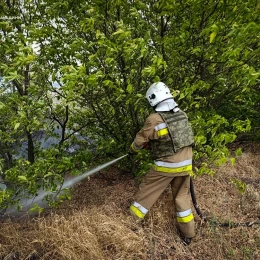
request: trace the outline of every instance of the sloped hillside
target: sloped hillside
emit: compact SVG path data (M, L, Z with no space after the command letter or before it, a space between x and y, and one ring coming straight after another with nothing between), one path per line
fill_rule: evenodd
M138 185L132 178L121 172L114 166L81 183L74 186L72 200L64 204L59 208L37 218L32 219L24 218L16 221L6 220L1 222L0 239L0 259L71 259L84 260L93 259L97 260L108 259L147 259L151 260L168 259L189 260L194 259L257 259L260 254L260 225L240 226L234 228L222 227L217 226L215 221L230 222L247 222L260 221L260 145L247 143L243 145L243 154L237 159L237 163L233 166L228 164L217 169L215 176L202 176L194 179L197 200L203 213L213 220L205 223L195 214L197 234L189 247L181 245L176 229L170 189L166 190L149 213L143 223L136 223L129 214L128 209ZM247 186L243 196L238 190L231 179L241 179Z

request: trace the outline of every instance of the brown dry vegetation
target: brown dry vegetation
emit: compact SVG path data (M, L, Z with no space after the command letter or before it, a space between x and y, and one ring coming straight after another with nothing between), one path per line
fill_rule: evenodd
M189 247L181 245L176 229L170 189L166 190L146 217L143 223L138 224L129 216L128 208L137 186L133 179L119 172L114 166L92 178L74 186L73 196L72 200L61 207L37 218L20 221L2 221L0 233L0 259L71 259L75 260L130 259L176 259L180 260L203 259L260 259L260 225L253 225L249 227L241 226L233 228L224 228L216 226L211 223L202 223L197 215L195 217L197 234ZM243 146L244 153L237 160L236 166L226 165L217 169L215 176L202 176L195 179L194 183L197 199L202 211L209 216L218 220L240 222L259 220L260 214L260 150L260 145L247 144ZM238 178L245 182L247 186L245 193L240 194L234 184L230 182L230 178Z

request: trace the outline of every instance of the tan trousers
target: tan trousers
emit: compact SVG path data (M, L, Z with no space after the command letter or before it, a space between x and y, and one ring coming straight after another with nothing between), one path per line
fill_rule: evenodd
M182 236L189 238L195 237L195 228L193 215L191 211L190 181L190 176L184 173L177 175L167 175L151 169L146 175L143 179L135 196L135 201L130 208L139 218L143 218L169 184L171 184L172 193L175 207L176 219ZM140 214L142 215L138 214L140 209Z

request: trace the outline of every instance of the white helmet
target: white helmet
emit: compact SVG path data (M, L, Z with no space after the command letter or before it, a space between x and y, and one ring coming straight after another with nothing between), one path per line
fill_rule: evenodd
M156 105L165 100L173 97L170 92L169 88L162 82L155 82L157 83L153 83L147 91L146 93L146 97L148 101L152 107L156 106Z

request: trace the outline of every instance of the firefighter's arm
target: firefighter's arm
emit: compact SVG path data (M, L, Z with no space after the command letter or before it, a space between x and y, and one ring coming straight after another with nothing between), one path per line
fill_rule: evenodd
M133 143L131 145L129 151L130 154L137 154L140 150L149 148L148 147L148 145L150 138L152 135L154 131L154 125L151 120L150 115L146 120L142 129L137 133Z

